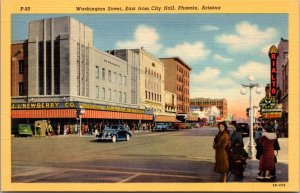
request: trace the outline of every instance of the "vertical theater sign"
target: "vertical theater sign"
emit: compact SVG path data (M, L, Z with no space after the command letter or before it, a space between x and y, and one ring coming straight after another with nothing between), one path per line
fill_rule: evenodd
M277 46L272 45L269 51L269 55L271 66L271 77L270 75L271 79L271 88L270 93L271 91L271 96L276 96L277 92L277 59L279 52L277 48L275 47Z
M269 52L270 64L270 89L269 93L266 93L266 97L265 97L261 100L259 104L261 111L262 118L269 119L274 119L281 118L282 112L282 104L276 104L276 100L275 99L277 92L277 59L279 52L276 46L272 45L270 48Z

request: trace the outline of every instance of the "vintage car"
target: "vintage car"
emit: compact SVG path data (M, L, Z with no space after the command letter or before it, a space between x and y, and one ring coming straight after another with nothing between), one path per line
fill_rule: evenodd
M173 131L174 129L172 124L170 123L157 123L153 130L154 131Z
M33 135L33 133L30 125L26 124L18 124L17 128L15 132L15 137L24 136L28 136L32 137Z
M103 130L103 131L96 135L96 138L99 140L109 140L114 143L121 140L129 141L132 136L132 134L129 130L129 128L122 125L113 125L109 126L106 126Z

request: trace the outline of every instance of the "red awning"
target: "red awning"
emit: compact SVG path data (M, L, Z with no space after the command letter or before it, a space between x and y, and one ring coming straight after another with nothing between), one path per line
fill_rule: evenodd
M156 115L155 121L158 122L177 122L176 117L177 116L168 116L158 115L157 117Z
M11 110L11 118L75 118L77 117L75 109L38 109L30 110L26 109L28 110ZM117 119L138 120L149 120L149 121L153 120L153 115L146 114L130 113L117 112L107 111L89 110L85 110L85 114L83 114L82 118L89 118L110 119Z

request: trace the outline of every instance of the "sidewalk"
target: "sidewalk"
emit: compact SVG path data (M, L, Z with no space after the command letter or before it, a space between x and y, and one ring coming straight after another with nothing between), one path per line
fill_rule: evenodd
M276 164L276 177L275 181L280 182L287 182L288 180L288 159L287 154L288 142L288 138L278 138L281 150L279 150L277 157L278 162ZM259 165L259 160L253 159L254 160L248 159L247 161L247 165L244 173L243 182L260 182L256 180L257 175L259 171L258 169ZM249 138L244 138L245 145L246 151L248 147L248 142ZM232 174L228 182L236 182L236 180Z

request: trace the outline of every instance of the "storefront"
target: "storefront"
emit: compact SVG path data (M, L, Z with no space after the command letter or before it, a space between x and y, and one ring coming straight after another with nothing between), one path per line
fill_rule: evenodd
M82 124L93 126L98 123L113 124L119 124L138 125L143 122L147 121L148 122L153 121L153 115L144 110L131 108L97 104L77 102L40 102L36 103L12 103L11 109L12 127L18 124L23 123L34 125L35 121L40 120L45 120L50 121L53 127L68 125L78 125L80 120ZM80 114L78 112L84 108L84 113Z

